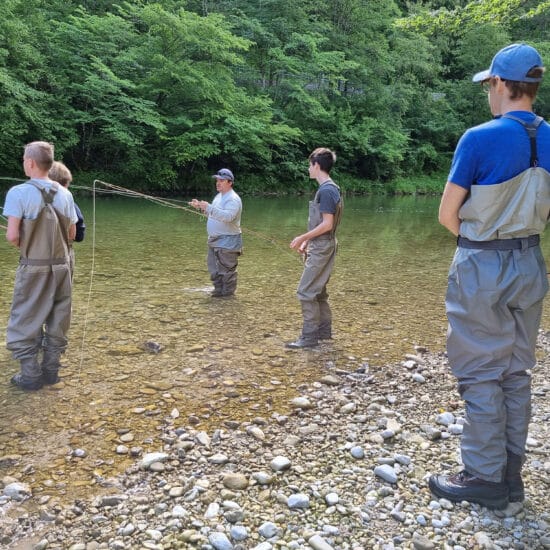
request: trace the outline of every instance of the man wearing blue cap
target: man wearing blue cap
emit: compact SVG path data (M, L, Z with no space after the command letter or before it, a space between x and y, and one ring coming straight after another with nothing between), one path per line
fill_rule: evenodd
M458 143L440 206L439 221L457 237L458 246L450 269L446 301L448 322L447 351L450 366L458 381L458 389L465 402L466 418L461 443L462 472L452 475L432 475L429 481L431 491L437 496L456 502L469 501L494 509L504 509L509 502L524 501L524 487L521 475L531 411L530 369L536 365L535 346L541 316L543 299L548 289L546 267L539 245L539 236L545 228L550 211L550 126L534 113L532 108L544 70L542 60L537 50L525 44L512 44L496 53L489 69L476 74L472 79L487 88L489 105L494 118L465 132Z
M211 296L216 298L233 296L237 286L237 273L238 257L242 251L241 215L242 209L241 199L233 189L234 177L232 171L224 167L215 174L217 194L211 204L206 201L199 201L195 198L188 204L203 211L208 217L207 225L208 245L207 265L214 288Z

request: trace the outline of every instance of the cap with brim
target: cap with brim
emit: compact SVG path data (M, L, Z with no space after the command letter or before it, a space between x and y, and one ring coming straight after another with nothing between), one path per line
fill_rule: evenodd
M218 179L224 179L232 181L234 181L234 177L232 172L228 169L222 168L224 169L221 169L215 174L211 177Z
M535 78L527 76L530 70L536 67L543 67L543 62L541 57L536 49L526 44L512 44L500 50L493 58L490 68L474 75L473 82L481 82L487 80L492 77L499 77L503 80L508 80L522 82L540 82L543 76Z

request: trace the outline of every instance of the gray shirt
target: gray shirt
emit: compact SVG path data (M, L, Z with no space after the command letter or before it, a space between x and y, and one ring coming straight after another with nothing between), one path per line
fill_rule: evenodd
M206 210L208 217L207 225L208 241L209 246L219 248L223 248L233 250L240 250L242 247L242 238L240 224L241 220L242 204L241 199L233 189L224 194L218 193Z

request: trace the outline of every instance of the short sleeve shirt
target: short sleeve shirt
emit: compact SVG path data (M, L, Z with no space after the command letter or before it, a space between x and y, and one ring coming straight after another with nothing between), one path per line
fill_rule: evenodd
M465 132L459 141L453 158L448 181L469 190L472 185L484 185L499 184L516 176L529 168L531 155L529 137L524 127L519 122L503 117L498 117L490 121L470 129ZM537 143L538 165L550 172L550 125L543 121L537 132ZM531 123L535 118L535 114L527 111L513 111L508 114Z
M337 205L340 200L340 192L331 179L321 184L318 191L319 203L319 209L321 213L336 214Z
M39 190L27 182L13 187L7 193L3 210L3 215L6 217L10 216L22 219L36 219L44 205L43 199ZM78 217L75 210L72 194L65 188L59 185L52 204L56 210L76 224ZM44 186L47 191L51 188L52 182L48 180L40 180L35 178L34 181Z

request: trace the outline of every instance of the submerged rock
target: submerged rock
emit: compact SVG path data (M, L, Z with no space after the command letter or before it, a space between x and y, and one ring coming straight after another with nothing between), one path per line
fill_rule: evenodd
M157 354L161 352L164 348L165 347L161 344L155 341L150 340L152 341L146 341L142 343L141 348L145 351L153 354Z

